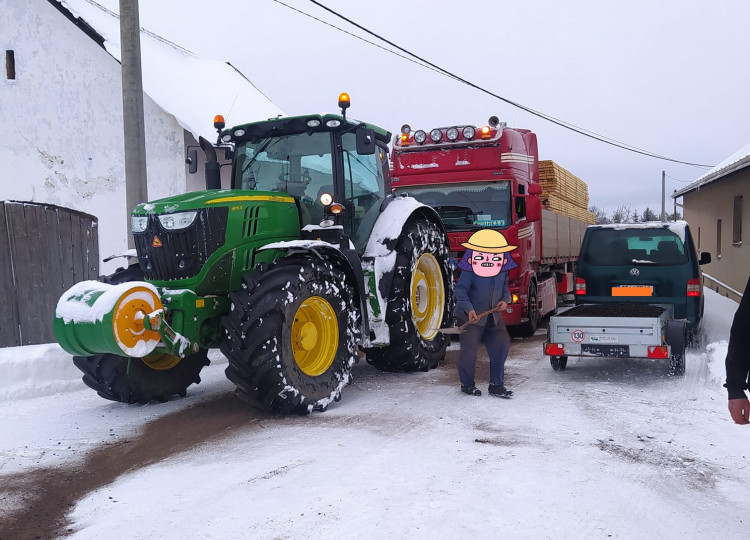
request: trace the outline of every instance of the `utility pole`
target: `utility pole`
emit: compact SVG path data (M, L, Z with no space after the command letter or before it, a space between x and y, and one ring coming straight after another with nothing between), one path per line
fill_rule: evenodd
M662 171L662 193L661 216L661 220L662 222L666 222L666 205L665 196L666 198L665 189L665 171Z
M119 0L120 14L121 56L123 103L124 143L126 191L126 217L128 236L128 248L134 248L131 226L130 213L136 205L148 201L147 184L145 138L145 127L143 97L138 0Z

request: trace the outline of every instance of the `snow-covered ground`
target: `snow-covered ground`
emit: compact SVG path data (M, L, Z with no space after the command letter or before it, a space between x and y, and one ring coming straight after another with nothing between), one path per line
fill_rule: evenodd
M458 390L454 344L440 369L414 374L381 373L363 362L354 367L354 383L345 389L342 401L308 417L276 417L254 413L232 394L232 385L222 376L226 362L215 353L200 385L191 387L186 398L158 405L130 406L105 401L85 387L67 355L55 345L0 349L0 520L21 508L25 498L5 486L41 470L98 467L110 473L79 494L71 487L70 538L431 538L738 538L750 536L750 428L732 424L726 406L723 363L730 324L737 304L706 290L706 349L688 351L685 377L668 379L664 363L571 358L565 372L554 372L540 350L544 332L527 341L514 340L507 366L507 385L516 392L512 400L462 395ZM476 383L486 389L487 359L481 358ZM69 478L74 487L80 473Z

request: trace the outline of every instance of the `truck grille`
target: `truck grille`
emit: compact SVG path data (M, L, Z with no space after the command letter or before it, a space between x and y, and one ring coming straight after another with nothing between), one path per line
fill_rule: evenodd
M225 243L225 238L228 214L228 208L206 208L198 210L196 218L189 227L179 230L168 230L163 228L156 215L149 215L147 228L144 232L133 235L141 269L148 280L163 281L192 278L200 272L208 258Z

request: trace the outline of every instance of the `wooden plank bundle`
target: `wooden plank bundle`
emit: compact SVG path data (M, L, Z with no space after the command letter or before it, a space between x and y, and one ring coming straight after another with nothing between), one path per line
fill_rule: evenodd
M591 224L595 223L595 215L588 210L589 198L587 184L567 170L551 160L539 161L539 180L543 190L541 197L542 203L546 209L563 215L581 220Z

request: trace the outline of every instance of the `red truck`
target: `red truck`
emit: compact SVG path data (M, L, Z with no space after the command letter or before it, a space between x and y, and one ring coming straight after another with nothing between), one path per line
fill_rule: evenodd
M572 294L574 290L574 272L583 233L589 223L542 208L543 185L539 180L539 160L536 134L526 129L509 128L493 116L485 126L461 125L414 131L407 125L403 126L400 135L395 136L392 153L392 185L396 194L407 194L436 209L442 219L449 236L452 256L459 260L465 250L462 246L475 231L482 229L494 229L502 232L510 244L520 246L510 253L519 267L511 269L509 287L513 299L503 315L505 324L524 335L533 335L541 318L556 310L558 295Z

